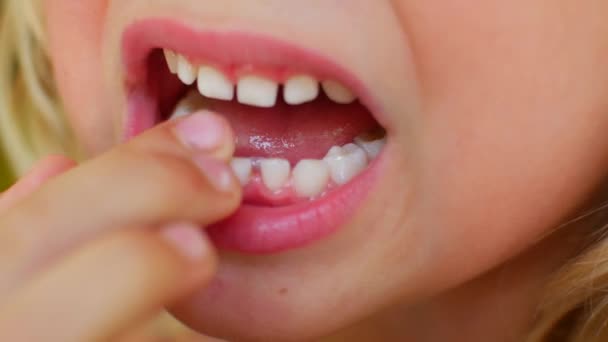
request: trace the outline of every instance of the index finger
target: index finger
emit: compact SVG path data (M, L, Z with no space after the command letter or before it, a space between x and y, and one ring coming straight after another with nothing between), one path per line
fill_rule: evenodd
M113 150L54 179L0 217L0 273L3 277L0 281L0 291L13 286L54 257L72 247L105 232L126 227L155 227L178 221L194 222L203 226L224 218L236 210L240 202L240 187L226 163L234 149L233 135L225 119L210 113L198 113L179 121L166 123Z

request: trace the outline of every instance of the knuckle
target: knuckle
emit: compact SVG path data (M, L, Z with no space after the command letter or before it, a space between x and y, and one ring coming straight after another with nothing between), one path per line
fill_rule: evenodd
M167 209L168 210L189 205L205 191L209 191L209 187L203 175L198 170L195 165L186 158L165 153L149 151L142 152L131 148L121 150L117 156L118 160L117 164L124 168L134 184L138 184L142 187L147 187L146 191L148 199L156 202L159 210ZM170 203L170 208L166 205Z

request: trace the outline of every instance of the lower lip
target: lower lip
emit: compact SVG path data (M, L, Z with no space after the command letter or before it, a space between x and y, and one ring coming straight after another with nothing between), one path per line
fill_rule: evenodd
M380 155L369 168L349 183L333 190L324 197L315 200L282 207L262 207L244 203L233 216L224 221L209 227L207 230L214 243L221 249L252 254L272 254L303 247L331 235L348 222L354 215L362 204L372 188L381 167L383 155Z

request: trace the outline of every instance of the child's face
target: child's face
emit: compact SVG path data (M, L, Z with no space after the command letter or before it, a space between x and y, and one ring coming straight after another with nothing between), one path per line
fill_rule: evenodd
M45 0L53 65L71 124L92 157L120 142L127 129L122 124L129 119L135 132L155 123L152 116L158 96L176 101L175 89L185 89L161 62L148 68L148 83L132 69L123 69L123 46L133 69L144 59L136 46L170 48L197 62L210 62L234 79L252 72L286 83L284 70L339 80L351 87L367 107L318 99L305 105L257 109L208 99L207 104L233 121L243 156L280 156L295 162L305 157L322 158L331 144L342 145L379 122L388 131L385 151L349 184L334 187L329 196L292 205L259 194L256 207L249 203L247 217L226 235L215 233L230 252L223 253L219 274L212 286L184 303L176 310L188 323L204 331L250 337L312 336L338 329L398 300L406 304L465 282L522 251L564 219L602 179L608 150L608 20L608 2L588 0L441 1L385 0L218 0ZM264 86L257 84L246 91L261 105L269 95L251 95ZM231 92L218 81L211 88L228 97ZM173 85L154 94L153 84ZM152 97L137 102L134 92ZM142 23L147 18L171 20ZM295 94L308 94L303 86Z

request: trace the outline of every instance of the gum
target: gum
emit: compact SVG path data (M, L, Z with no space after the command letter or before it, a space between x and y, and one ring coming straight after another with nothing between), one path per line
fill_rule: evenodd
M291 178L287 181L283 187L277 191L273 191L267 188L263 183L261 175L258 171L254 171L251 176L249 181L243 186L243 199L244 203L271 206L282 206L289 205L301 202L312 201L316 200L325 196L334 189L338 187L336 183L330 180L321 194L313 197L302 197L297 194L293 186Z
M301 70L285 67L278 67L258 65L248 64L222 64L209 60L190 57L186 55L182 55L195 67L206 66L212 67L221 72L234 84L238 84L239 79L246 76L256 76L271 80L280 84L285 84L292 76L305 75L310 76L322 82L328 78L317 75L310 71Z

